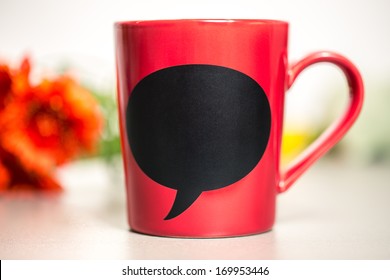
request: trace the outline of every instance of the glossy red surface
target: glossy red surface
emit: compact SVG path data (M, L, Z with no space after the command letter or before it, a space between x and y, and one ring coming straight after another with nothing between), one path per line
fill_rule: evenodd
M333 52L322 51L311 54L290 67L288 73L288 78L287 87L290 88L300 72L310 65L322 62L326 62L331 63L339 67L345 75L349 86L349 104L343 115L337 120L310 146L295 160L288 166L286 171L282 175L278 187L278 192L283 192L287 190L304 171L318 159L328 151L339 141L352 125L358 116L361 110L363 102L364 90L363 81L357 68L345 57Z
M154 235L184 237L213 237L238 236L259 233L270 230L274 223L276 194L285 190L317 159L333 146L347 130L356 118L362 103L363 87L358 71L347 59L333 53L321 52L311 55L289 68L287 62L287 48L288 26L287 22L264 20L163 20L165 21L127 22L115 24L119 112L127 190L129 224L133 230ZM125 118L126 107L131 93L138 82L151 73L169 67L187 64L209 64L227 67L242 72L256 81L265 91L271 107L271 131L268 145L261 160L251 172L242 179L224 188L203 192L193 205L175 219L164 220L175 198L176 190L160 185L144 174L137 164L126 139ZM347 112L342 118L328 133L324 135L283 174L279 170L285 92L303 69L311 64L324 61L336 64L345 72L351 89L351 104Z

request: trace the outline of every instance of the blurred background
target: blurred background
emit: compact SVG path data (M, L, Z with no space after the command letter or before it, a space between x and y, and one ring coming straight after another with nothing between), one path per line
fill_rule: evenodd
M115 75L113 23L117 21L131 20L194 18L262 18L283 20L290 22L289 53L290 62L300 59L306 54L318 50L330 50L339 52L349 58L361 71L366 89L366 97L361 116L348 134L326 157L359 165L390 163L390 81L389 77L390 69L390 19L388 15L390 4L385 0L361 1L344 0L310 1L265 1L261 0L221 1L198 0L190 1L168 0L144 0L140 1L126 0L109 1L75 0L62 1L42 0L29 1L15 0L0 0L0 62L16 67L26 55L30 58L31 67L30 78L34 81L64 73L70 73L93 94L100 104L105 124L97 155L110 161L120 153L115 96ZM342 111L346 104L348 90L345 79L340 70L327 64L312 67L301 75L288 93L286 111L285 132L283 147L284 162L287 162L303 149Z

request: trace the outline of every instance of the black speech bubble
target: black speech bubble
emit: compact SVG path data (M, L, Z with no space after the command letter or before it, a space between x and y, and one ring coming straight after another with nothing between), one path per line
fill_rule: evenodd
M246 176L259 162L266 148L270 134L271 118L270 106L266 94L259 84L247 75L229 68L211 65L184 65L166 68L155 72L142 79L133 90L126 110L126 125L128 140L135 160L144 173L159 184L177 190L175 201L165 220L171 219L179 215L192 205L202 192L222 188L236 182Z

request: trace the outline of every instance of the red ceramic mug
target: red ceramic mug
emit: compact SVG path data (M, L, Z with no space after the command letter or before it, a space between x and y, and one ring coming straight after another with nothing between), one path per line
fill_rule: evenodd
M219 237L249 235L270 230L274 224L276 195L287 190L306 169L340 140L356 119L361 109L363 98L363 86L361 77L355 66L344 57L332 52L316 52L292 65L288 64L287 51L288 23L274 20L163 20L122 22L115 25L119 109L122 147L126 179L129 223L132 230L152 235L182 237ZM285 94L301 71L308 66L319 62L328 62L334 64L344 72L349 85L350 102L343 115L298 158L283 173L280 169L280 155Z

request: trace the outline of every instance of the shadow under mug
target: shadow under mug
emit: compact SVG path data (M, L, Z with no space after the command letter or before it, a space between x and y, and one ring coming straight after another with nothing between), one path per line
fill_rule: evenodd
M305 170L340 140L357 118L363 102L363 83L357 68L346 58L336 53L323 51L314 53L289 66L287 52L288 22L272 20L162 20L158 21L135 21L115 23L119 115L127 194L129 223L132 230L152 235L180 237L216 237L239 236L269 231L274 225L276 194L286 191ZM311 65L320 62L329 62L340 68L345 75L349 86L349 103L343 115L335 122L284 171L280 171L280 158L285 94L301 71Z

